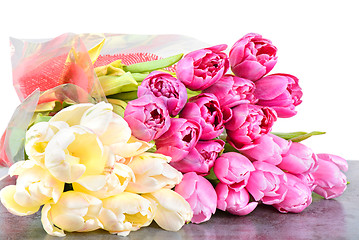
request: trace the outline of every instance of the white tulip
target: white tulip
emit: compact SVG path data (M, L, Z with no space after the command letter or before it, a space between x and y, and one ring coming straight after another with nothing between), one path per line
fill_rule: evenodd
M146 152L134 157L128 165L134 172L136 181L135 182L131 181L126 189L128 191L138 193L146 193L153 192L160 189L164 187L169 188L173 188L177 184L181 182L182 178L182 174L177 170L168 164L171 160L171 158L167 156L161 154L151 153Z
M106 163L106 159L103 158L103 146L98 137L98 136L88 129L82 126L78 125L63 129L62 129L50 140L45 150L45 166L55 178L65 182L73 182L79 179L83 175L95 175L102 174L105 168Z
M161 189L153 193L143 194L142 196L147 199L153 202L156 207L154 220L160 227L166 230L171 231L178 231L186 223L190 222L193 216L193 212L189 204L182 196L175 192L169 189Z
M44 155L45 149L48 143L55 134L61 129L69 127L67 123L59 121L57 122L40 122L32 126L26 133L25 150L30 159L36 160L40 164L44 165Z
M144 226L148 226L152 221L154 216L153 207L150 201L144 198L137 194L126 192L101 200L103 201L103 207L100 213L98 219L102 222L103 228L113 234L117 234L123 236L127 236L130 231L135 231Z
M61 237L65 236L64 231L72 232L76 231L81 232L93 231L102 227L102 223L97 219L102 207L102 201L90 195L83 193L71 191L63 193L59 200L56 204L45 204L42 210L41 219L43 227L48 234L55 236Z
M108 174L97 175L93 175L82 177L80 179L73 183L73 187L75 191L80 191L95 196L100 199L107 198L118 194L123 192L127 186L130 181L135 179L132 169L126 165L121 163L115 163L112 172Z
M1 201L6 208L12 213L20 216L33 214L39 210L40 206L51 201L57 202L63 191L64 187L64 183L56 179L45 169L39 165L33 160L28 160L26 161L19 161L10 167L9 172L10 176L19 175L17 179L16 185L11 185L6 187L1 190Z

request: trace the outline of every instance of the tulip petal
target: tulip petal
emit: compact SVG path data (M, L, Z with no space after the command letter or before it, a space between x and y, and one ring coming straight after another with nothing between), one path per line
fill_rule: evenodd
M99 136L101 136L107 129L109 125L113 115L113 111L112 113L113 108L111 104L103 102L101 102L97 104L88 109L83 115L80 122L80 125L84 126L90 129L94 132Z
M68 107L62 110L56 114L51 118L49 122L61 121L65 122L70 126L79 125L81 121L81 119L85 112L90 108L94 106L94 104L88 103L85 103L81 104L76 104Z
M15 201L14 196L16 192L16 186L14 185L11 185L4 187L0 192L1 203L6 207L8 211L15 215L22 216L30 215L38 211L40 207L40 204L38 205L26 207L20 205Z
M42 209L41 215L41 219L42 225L44 229L48 234L53 236L62 237L66 236L66 235L63 230L62 230L54 225L52 221L51 216L49 212L51 208L51 205L49 204L45 204Z

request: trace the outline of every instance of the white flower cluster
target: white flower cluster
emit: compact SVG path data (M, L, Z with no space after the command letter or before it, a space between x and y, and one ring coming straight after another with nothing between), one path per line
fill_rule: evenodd
M190 206L182 197L171 189L182 180L182 174L168 164L172 158L159 154L146 152L153 145L137 139L131 135L131 130L125 120L112 112L112 105L102 102L97 104L77 104L64 109L51 118L50 122L41 122L34 125L27 131L26 137L25 150L30 160L17 162L8 170L11 176L18 175L16 185L7 186L0 191L1 202L11 213L22 216L36 213L43 204L41 221L46 232L51 235L58 236L65 236L64 231L73 232L73 231L84 232L102 228L114 234L125 236L143 226L148 226L154 219L163 230L176 231L192 219L193 214ZM65 184L71 184L74 190L64 191Z

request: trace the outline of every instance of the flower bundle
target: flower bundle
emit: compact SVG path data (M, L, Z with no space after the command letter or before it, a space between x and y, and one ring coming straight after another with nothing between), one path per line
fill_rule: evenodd
M45 71L35 78L28 78L34 71L25 71L25 75L14 75L20 98L25 99L21 106L34 102L32 110L27 115L23 130L25 155L21 155L21 144L13 151L10 145L14 132L9 127L2 138L2 163L10 165L9 174L18 176L16 185L10 185L1 190L1 202L11 212L18 215L27 215L37 212L42 204L42 223L47 233L57 236L64 236L64 231L92 231L100 228L122 235L149 225L153 219L165 230L178 231L185 222L201 223L210 219L217 209L237 215L247 215L260 204L271 205L283 213L291 212L299 213L311 204L313 191L328 199L341 195L346 188L346 176L342 173L348 169L346 159L330 154L316 154L300 141L323 132L272 133L272 128L277 118L288 118L296 115L296 107L301 103L302 91L296 76L281 73L269 74L277 62L277 49L270 41L257 34L247 34L233 45L228 54L226 44L203 48L165 58L159 58L151 52L141 53L135 52L102 54L101 49L106 47L104 40L88 51L81 43L71 41L69 53L53 55L48 59L52 64L54 59L62 58L61 70ZM53 44L58 44L58 39L45 47L43 51L59 50ZM41 80L35 83L28 80ZM31 66L33 61L26 61ZM41 91L31 92L37 88Z

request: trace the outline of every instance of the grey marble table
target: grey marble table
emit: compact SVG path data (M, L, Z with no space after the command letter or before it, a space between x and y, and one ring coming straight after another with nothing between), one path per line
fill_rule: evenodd
M83 239L90 240L121 239L126 240L153 239L160 240L171 239L175 240L186 239L206 239L210 240L221 239L256 239L260 240L271 239L284 239L288 240L307 239L359 239L359 161L349 161L349 170L347 173L349 184L347 190L342 196L332 200L325 200L317 195L313 195L313 202L306 210L299 214L281 214L271 207L262 205L258 207L250 215L241 217L235 216L224 212L218 211L208 222L197 225L195 224L189 224L185 226L178 232L169 232L162 230L154 223L147 227L131 233L126 237L120 237L116 235L112 235L103 230L99 230L88 233L68 233L64 239ZM59 238L50 236L43 230L40 219L40 213L24 217L15 216L11 214L0 204L0 239L61 239ZM0 182L0 189L6 185L15 183L13 179L6 178Z

